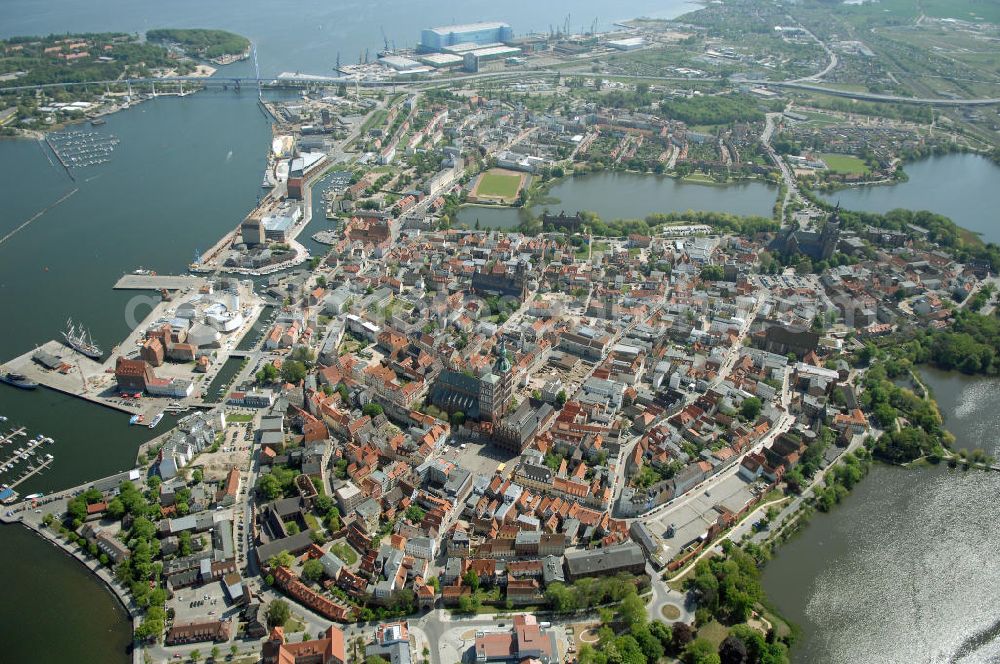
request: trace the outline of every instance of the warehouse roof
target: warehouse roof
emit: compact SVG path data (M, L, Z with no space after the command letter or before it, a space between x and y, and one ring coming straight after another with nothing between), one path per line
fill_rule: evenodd
M598 573L607 570L612 570L630 566L644 564L644 556L640 547L632 542L624 544L592 550L572 551L565 554L567 568L571 575L578 576Z
M431 28L430 31L443 36L452 33L458 33L492 29L509 28L509 24L502 22L477 22L475 23L450 25Z

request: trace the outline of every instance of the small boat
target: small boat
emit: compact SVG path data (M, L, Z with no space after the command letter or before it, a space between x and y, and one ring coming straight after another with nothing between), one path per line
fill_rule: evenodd
M35 494L31 494L24 497L25 500L36 500L44 496L44 493L33 493Z
M106 124L106 120L99 118L95 118L90 121L91 126L101 126Z
M159 412L148 425L149 429L155 428L163 418L165 414Z
M129 422L130 425L134 425L138 423L140 420L141 416L137 414L135 414L130 417Z

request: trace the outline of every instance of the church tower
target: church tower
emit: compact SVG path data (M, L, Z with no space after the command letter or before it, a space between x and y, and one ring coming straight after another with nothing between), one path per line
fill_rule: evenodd
M496 347L496 353L497 357L490 373L482 377L480 392L480 411L482 419L497 423L505 414L513 396L513 376L512 365L505 348L505 344L502 337Z
M835 252L839 244L841 228L840 209L838 201L831 215L826 222L821 234L821 258L825 260L829 259Z

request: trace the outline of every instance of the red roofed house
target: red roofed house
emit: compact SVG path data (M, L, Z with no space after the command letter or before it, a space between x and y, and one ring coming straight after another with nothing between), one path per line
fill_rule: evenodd
M527 659L537 660L544 664L553 664L558 661L558 652L553 633L542 631L533 615L520 614L513 617L513 630L505 633L493 632L477 632L474 649L476 662L520 662Z
M346 660L345 641L343 633L340 629L330 626L318 639L287 644L282 627L272 629L269 639L262 644L261 661L265 664L345 664Z

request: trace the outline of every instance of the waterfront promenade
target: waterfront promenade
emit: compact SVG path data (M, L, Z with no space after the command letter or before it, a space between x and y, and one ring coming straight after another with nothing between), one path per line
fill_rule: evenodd
M7 524L21 524L83 565L113 594L129 616L133 632L141 621L142 611L133 601L130 591L116 580L112 569L103 565L76 542L71 543L58 532L58 525L60 517L65 514L68 501L77 494L101 482L110 482L118 478L128 479L129 473L122 473L60 491L44 497L36 502L23 501L11 506L5 506L0 516L0 522ZM52 526L46 527L43 523L46 514L51 514L57 518ZM137 648L132 654L132 659L135 664L142 662L141 652Z
M286 270L306 262L311 256L307 248L296 239L308 225L313 217L312 194L314 185L325 176L327 168L304 182L302 190L302 218L290 228L286 242L294 253L294 257L284 262L257 268L245 268L224 266L228 253L228 249L240 240L242 221L232 230L228 232L195 262L189 266L190 271L200 273L221 272L254 276L262 276ZM285 184L279 183L258 205L255 209L259 209L275 199L283 197L286 193Z

